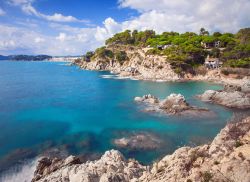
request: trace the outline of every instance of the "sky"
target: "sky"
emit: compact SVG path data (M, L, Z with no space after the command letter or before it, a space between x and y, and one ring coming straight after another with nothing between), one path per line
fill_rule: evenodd
M219 31L236 33L240 28L250 27L250 0L0 0L0 55L27 54L33 55L38 54L46 54L54 56L81 55L90 50L94 50L103 45L106 39L117 33L128 29L133 30L135 29L140 30L152 29L159 33L166 31L171 31L184 32L189 31L198 32L201 27L203 27L211 32Z

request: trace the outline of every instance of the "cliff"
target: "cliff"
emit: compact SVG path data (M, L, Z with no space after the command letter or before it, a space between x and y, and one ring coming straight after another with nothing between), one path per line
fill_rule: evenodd
M99 182L138 181L154 181L158 182L162 181L175 182L175 181L182 182L190 181L197 182L203 181L206 182L210 181L239 182L249 182L250 176L250 116L238 123L230 123L223 129L221 131L210 144L199 146L194 148L186 147L180 148L170 155L166 156L158 162L156 162L151 166L144 166L135 160L130 159L128 160L119 152L114 150L108 151L98 160L94 161L90 161L81 164L77 158L72 156L69 157L64 160L43 158L40 161L37 167L33 181L42 182L48 182L52 181L63 182L77 182L81 181L92 182Z
M86 70L109 71L117 75L118 77L142 80L163 81L185 81L189 80L194 81L208 81L225 84L229 84L241 86L245 91L250 91L250 81L249 77L250 73L249 69L245 69L241 70L239 69L234 73L235 70L231 70L232 74L227 75L223 74L225 68L221 69L213 69L207 70L205 67L201 66L195 69L191 67L186 64L177 66L177 67L173 65L167 56L161 55L148 54L148 51L153 50L150 48L143 48L138 46L114 44L96 50L95 53L92 53L86 58L82 60L77 60L73 63L77 65L81 68ZM122 60L118 58L119 53L124 53L125 56Z
M146 53L148 49L146 48L141 48L133 46L117 45L111 45L106 48L106 50L110 50L116 54L120 52L125 52L126 56L125 60L118 60L117 57L103 57L99 55L95 55L90 62L84 61L76 62L82 69L93 70L106 71L110 71L113 73L117 74L122 77L129 77L134 79L147 80L163 80L170 81L179 80L180 76L176 73L174 71L171 66L166 60L165 56L151 55L147 55Z

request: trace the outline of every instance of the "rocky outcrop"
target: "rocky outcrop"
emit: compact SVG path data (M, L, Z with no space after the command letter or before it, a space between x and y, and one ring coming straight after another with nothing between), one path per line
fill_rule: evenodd
M66 166L68 166L68 167L75 164L80 164L80 159L74 156L69 156L64 160L56 158L49 158L45 157L40 159L35 172L35 176L33 180L31 181L37 181L43 177L44 176L46 176L52 173L57 170Z
M125 182L132 181L139 178L146 170L146 167L141 165L137 161L133 160L126 160L120 152L115 150L111 150L106 152L99 160L93 161L89 161L85 163L81 164L72 164L72 157L68 158L63 161L59 162L61 164L51 162L51 160L46 159L42 159L39 163L33 181L46 182L78 182L82 181L87 182L118 182L123 181Z
M205 145L195 148L183 147L175 151L173 155L168 155L158 162L154 164L152 169L149 173L145 173L140 179L139 181L174 181L191 181L196 182L205 181L218 182L216 181L249 182L250 176L250 131L250 116L248 118L239 123L232 123L227 125L217 136L210 145Z
M141 97L136 97L135 96L134 101L138 102L142 102L151 104L155 104L159 103L159 99L156 97L150 94L146 95L145 95Z
M248 94L241 92L241 87L235 86L228 86L226 85L224 89L224 90L217 91L213 90L209 90L205 91L202 95L198 95L198 98L202 100L202 101L215 103L218 104L228 107L232 108L236 108L243 109L250 108L250 98Z
M145 107L144 111L151 112L159 112L168 114L173 115L179 114L180 115L189 115L202 117L207 116L211 117L215 114L207 109L190 106L186 101L183 95L179 94L172 94L162 100L160 100L156 97L149 94L147 95L142 96L144 97L135 97L134 99L135 101L140 103L144 103L146 107Z
M154 134L143 132L139 132L141 133L135 133L130 136L126 137L119 138L114 140L113 143L113 144L119 148L125 148L129 150L153 150L158 149L162 146L164 142Z
M215 138L210 145L209 144L193 148L189 147L183 147L178 149L172 154L166 156L158 162L154 162L152 166L144 166L133 160L126 160L120 152L114 150L108 151L98 160L94 161L89 161L80 165L77 160L71 157L61 161L59 163L52 160L45 159L41 160L37 168L33 181L45 182L77 182L81 181L92 182L118 182L122 181L127 182L131 181L132 182L159 182L166 181L173 182L178 181L182 182L191 181L196 182L205 181L218 182L216 181L229 182L249 182L250 176L250 117L249 117L240 122L228 124ZM39 178L35 177L39 174Z

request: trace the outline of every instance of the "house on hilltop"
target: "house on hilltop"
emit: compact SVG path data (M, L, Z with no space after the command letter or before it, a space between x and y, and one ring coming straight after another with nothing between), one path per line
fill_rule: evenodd
M220 63L219 58L210 58L209 54L205 60L205 61L204 65L209 69L215 69L220 67L221 65L221 61Z
M206 49L216 48L220 48L221 44L221 42L219 41L215 41L213 42L201 42L201 46Z

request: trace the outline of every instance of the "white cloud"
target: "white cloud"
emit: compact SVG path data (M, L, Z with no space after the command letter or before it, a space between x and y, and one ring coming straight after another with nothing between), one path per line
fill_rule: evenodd
M157 3L153 0L119 0L120 6L122 8L129 8L134 9L140 12L140 16L133 19L133 20L122 23L126 25L130 28L134 28L145 29L145 28L154 29L159 32L172 30L175 31L198 31L200 27L205 27L212 31L215 30L227 31L231 31L235 32L240 28L245 27L250 25L250 18L249 14L250 8L250 0L209 0L211 1L203 0L158 0Z
M182 32L189 31L199 31L200 27L205 27L211 31L215 31L219 30L224 32L227 31L234 32L243 27L249 27L250 23L250 18L249 14L250 6L250 0L212 0L208 1L202 0L157 0L157 4L154 0L120 0L120 7L136 9L140 15L123 22L117 22L111 17L105 19L102 25L94 27L82 28L75 27L65 24L60 24L60 22L65 22L82 21L70 16L64 16L60 14L48 15L43 14L36 10L32 5L33 0L11 0L13 4L20 6L25 13L39 17L49 21L42 24L35 22L34 29L27 26L18 26L0 25L0 54L10 54L15 53L22 54L26 54L30 53L35 54L64 55L79 55L89 50L93 50L98 47L104 44L104 41L116 33L128 29L139 29L137 30L154 29L159 33L165 31L178 31ZM44 30L48 32L52 31L54 35L48 35Z
M9 0L8 3L16 6L20 6L23 12L29 15L33 15L40 18L44 19L48 21L61 22L76 22L89 23L89 21L87 20L82 20L78 19L75 17L68 15L70 16L66 16L59 13L55 13L52 15L47 15L40 12L35 9L32 5L32 3L36 0Z
M0 54L6 55L11 54L37 54L60 55L80 55L89 50L93 50L98 47L101 46L103 42L99 41L95 39L96 28L73 28L72 26L72 31L70 31L70 27L67 27L67 32L61 32L56 36L49 36L45 34L34 31L27 27L17 27L6 25L0 25Z
M35 43L41 43L45 41L44 39L40 37L36 37L35 39Z
M9 3L15 5L19 5L31 3L35 0L8 0Z
M1 7L0 10L0 16L4 16L6 13Z
M104 26L103 27L99 27L99 26L95 29L97 29L96 31L95 38L99 41L104 41L111 36L116 33L122 30L122 25L118 24L115 20L109 17L109 18L106 19L103 23Z
M67 39L68 39L66 34L65 33L61 33L55 38L58 40L63 42L64 41Z
M86 20L81 20L76 18L72 16L65 16L59 13L55 13L52 15L46 15L41 13L34 8L31 4L32 3L26 3L28 4L24 3L26 4L22 4L22 9L24 13L25 11L25 13L30 15L34 15L38 17L42 18L49 21L60 22L82 22L87 23L90 21Z

